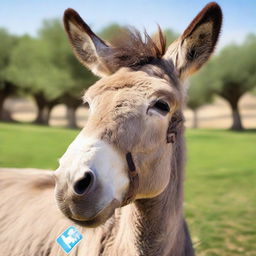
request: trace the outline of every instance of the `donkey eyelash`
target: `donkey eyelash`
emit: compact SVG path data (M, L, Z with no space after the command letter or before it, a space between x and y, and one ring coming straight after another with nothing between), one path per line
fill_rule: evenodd
M170 112L170 108L169 104L164 100L162 99L158 99L154 101L152 101L147 110L147 113L151 110L155 111L160 114L164 116L168 114Z

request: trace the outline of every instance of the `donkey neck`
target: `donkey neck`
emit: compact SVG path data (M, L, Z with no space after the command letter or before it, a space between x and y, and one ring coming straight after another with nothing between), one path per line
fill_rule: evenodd
M131 220L130 222L134 237L134 240L138 255L169 255L173 250L175 245L178 241L177 239L180 235L180 233L183 227L183 221L182 208L175 208L172 204L171 198L169 193L171 189L167 188L161 195L157 197L152 199L148 199L138 200L135 204L131 205Z
M134 255L138 256L147 255L147 256L154 255L185 255L186 240L190 239L185 237L188 235L183 218L182 202L183 198L183 128L177 134L177 139L172 159L172 165L165 168L171 168L171 174L170 181L164 192L154 198L137 200L136 202L125 207L121 210L119 231L117 235L116 243L120 249L128 255Z

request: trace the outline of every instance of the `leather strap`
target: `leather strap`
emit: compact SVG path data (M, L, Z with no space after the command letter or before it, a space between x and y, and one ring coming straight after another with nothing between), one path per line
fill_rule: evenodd
M177 132L180 128L183 123L184 119L183 120L183 115L180 113L178 112L174 114L171 120L167 131L167 135L166 139L167 143L175 143L176 139Z
M126 155L126 157L128 168L128 173L130 182L128 191L127 192L124 200L123 201L122 206L124 206L132 202L134 199L136 195L138 189L139 183L139 178L137 170L136 172L136 167L133 160L132 155L129 151Z

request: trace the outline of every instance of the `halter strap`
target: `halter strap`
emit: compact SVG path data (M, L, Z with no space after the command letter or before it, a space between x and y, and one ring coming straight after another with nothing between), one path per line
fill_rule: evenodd
M167 134L166 141L168 143L175 143L176 139L177 132L183 124L184 119L182 114L178 112L176 113L175 113L171 119L169 126L167 130Z
M124 200L123 201L122 206L124 206L132 202L136 195L138 189L139 183L139 178L137 170L136 172L136 167L133 160L132 155L129 151L126 155L126 157L128 168L128 174L130 182L129 187Z

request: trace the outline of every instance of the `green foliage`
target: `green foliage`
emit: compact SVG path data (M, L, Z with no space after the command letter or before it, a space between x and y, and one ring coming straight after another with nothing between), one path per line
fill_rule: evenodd
M205 84L208 88L226 99L231 100L232 97L238 99L246 92L253 89L256 85L256 57L255 59L256 51L256 37L252 35L248 36L244 43L240 45L230 45L223 48L219 54L211 60L209 65L201 71L198 77L198 81Z
M12 52L11 57L11 64L7 71L8 76L11 81L16 84L24 91L34 94L39 92L43 92L45 96L49 99L54 99L61 95L63 89L72 83L71 78L67 72L62 72L64 71L50 61L51 57L51 52L49 46L39 39L35 39L27 36L20 39L17 45Z
M163 32L166 37L167 46L169 46L172 42L178 38L178 34L172 30L170 29L165 29Z
M229 104L232 110L233 123L230 129L237 130L242 130L243 128L239 111L238 104L239 100L246 92L251 91L256 87L256 57L255 59L256 52L256 36L249 35L243 44L239 45L235 45L235 44L227 46L216 56L212 58L208 65L201 70L191 81L192 86L189 90L188 105L191 109L195 110L201 105L211 100L212 95L216 94L224 98Z
M123 30L124 29L126 29L126 27L121 26L115 23L113 23L109 25L102 29L98 34L103 40L110 41L116 37L118 36L119 32Z
M61 24L58 20L49 20L44 22L43 26L39 32L40 37L45 41L45 43L49 45L49 47L54 65L58 66L62 71L69 74L71 78L72 82L67 87L63 89L63 94L67 94L79 98L81 97L81 92L92 84L93 84L96 79L94 75L84 67L78 61L75 57L68 42L68 40Z
M218 65L218 68L216 74L216 89L221 95L229 92L235 86L238 94L242 94L251 89L256 85L256 74L255 70L256 66L256 60L254 56L256 55L256 40L251 38L251 39L248 38L242 46L235 45L231 45L223 49L220 54L215 61L216 69Z
M195 110L196 110L201 106L212 101L213 97L213 90L207 86L208 73L209 75L211 69L211 65L204 67L205 71L205 72L200 73L196 74L191 78L190 83L188 90L187 105L190 109Z
M10 63L10 57L13 50L17 43L18 39L18 38L14 36L9 34L5 29L0 29L0 36L1 40L0 47L0 88L3 81L5 81L7 78L6 73L6 69L9 67Z
M62 96L64 94L70 94L80 99L82 90L87 88L97 79L88 71L75 59L62 26L58 20L48 20L43 23L43 25L39 31L37 39L26 36L20 38L18 43L11 53L11 64L7 71L7 76L13 83L18 84L20 88L24 91L34 94L39 92L43 93L48 100L52 100Z
M87 69L76 59L72 51L66 35L63 28L61 24L58 20L48 20L43 23L41 30L40 28L39 34L40 38L45 41L45 43L49 45L49 51L52 58L52 63L61 69L63 73L67 73L70 75L72 82L65 88L63 88L63 94L67 94L77 98L81 98L81 93L87 88L95 82L97 78Z

